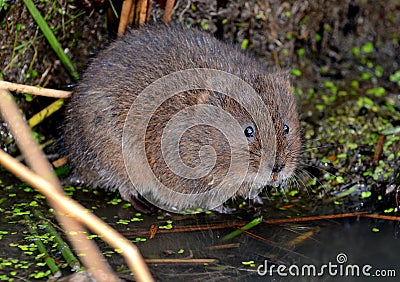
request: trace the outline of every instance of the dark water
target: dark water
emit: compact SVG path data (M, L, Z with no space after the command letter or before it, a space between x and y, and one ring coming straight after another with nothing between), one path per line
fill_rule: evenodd
M366 280L371 281L378 279L377 275L393 277L378 278L386 280L394 281L400 276L399 251L399 240L398 235L399 223L366 219L346 219L329 222L323 221L310 224L273 226L262 224L251 232L267 240L261 240L245 234L231 240L239 244L237 248L210 252L205 250L206 246L222 243L217 238L225 232L208 231L190 234L168 235L140 247L145 257L160 252L164 247L173 249L177 246L192 250L198 257L217 258L219 267L225 269L219 270L215 267L205 267L201 266L186 268L179 266L172 267L167 265L150 266L155 276L164 281L180 280L185 281L185 276L180 275L188 272L195 277L199 275L199 281L218 281L222 280L243 281L360 281ZM309 238L293 246L288 246L288 239L296 235L314 231L315 233ZM253 260L256 267L247 267L241 263ZM373 232L372 228L379 228L379 232ZM277 272L279 267L281 272ZM302 274L303 267L305 272Z
M131 208L124 208L123 200L113 206L115 194L99 192L94 193L76 189L73 194L84 206L91 209L106 222L134 242L138 238L145 238L147 241L136 243L145 259L216 259L207 265L203 263L149 263L149 268L157 281L334 281L377 281L376 270L400 277L399 251L400 247L399 234L400 222L365 218L350 218L338 220L324 220L298 223L276 224L261 223L250 230L250 234L242 234L228 241L221 241L222 237L236 230L236 225L240 226L252 220L255 215L247 212L224 215L218 213L194 215L173 215L163 214L165 218L160 218L161 213L154 215L139 215ZM31 254L12 244L29 245L34 242L27 229L27 225L23 213L30 213L34 210L41 210L45 218L30 217L34 226L46 222L52 223L58 228L45 200L32 189L16 181L14 186L3 184L0 193L1 206L0 231L7 231L0 241L0 275L9 275L14 271L18 272L16 281L46 281L47 278L35 279L30 275L48 270L45 265L37 265L44 260L37 257L39 253L34 248ZM100 241L96 240L109 262L121 277L131 279L130 272L120 255ZM49 253L61 267L64 276L71 274L70 269L64 265L64 260L50 239L42 239ZM160 230L153 239L149 239L148 231L151 225L165 226L170 219L173 227L169 232ZM264 218L283 218L289 214L268 206ZM346 276L340 274L340 267L345 271L350 266L360 269L359 276ZM173 232L174 228L203 227L200 231ZM301 274L303 265L307 265L306 271L315 266L315 272ZM368 277L362 274L363 267L372 275ZM256 270L262 271L269 270L263 277ZM324 275L317 276L324 264ZM329 275L329 265L331 273L337 270L336 276ZM38 233L44 235L45 231L38 227ZM128 219L128 224L120 224L121 220ZM292 275L298 268L300 272L298 276ZM137 216L141 221L129 220ZM396 281L395 277L383 280ZM278 269L289 276L282 276ZM27 268L17 266L26 264ZM39 205L31 204L35 201Z

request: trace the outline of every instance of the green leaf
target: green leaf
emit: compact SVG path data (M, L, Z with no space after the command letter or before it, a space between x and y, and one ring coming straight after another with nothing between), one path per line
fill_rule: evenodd
M24 94L25 98L26 103L27 102L31 102L33 99L32 100L32 95L28 94Z
M371 196L371 192L369 191L365 191L361 192L361 199L365 199L370 197Z
M387 208L389 209L385 209L384 212L385 213L390 213L394 212L394 208Z
M369 42L365 44L361 47L361 49L363 52L369 54L367 53L372 53L374 51L374 47L372 42Z
M351 85L353 88L358 89L359 87L359 82L357 80L353 80L351 83Z
M361 80L367 80L371 78L373 76L371 74L367 72L363 72L361 75Z
M386 92L385 88L381 87L377 87L375 88L371 88L366 91L367 94L371 94L376 96L377 97L382 97Z
M301 70L296 69L292 68L291 70L291 74L292 74L298 77L302 76L302 74Z
M391 75L390 76L390 81L394 83L397 83L400 87L400 70L397 70L396 72Z
M249 44L249 40L248 39L244 39L242 42L241 47L244 51L245 50L247 49Z
M201 23L200 23L203 30L208 30L209 28L209 27L208 23L204 20L202 20Z

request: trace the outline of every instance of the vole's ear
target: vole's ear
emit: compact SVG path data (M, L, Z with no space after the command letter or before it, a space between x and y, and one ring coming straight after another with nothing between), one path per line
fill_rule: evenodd
M290 79L290 75L288 71L277 71L275 72L258 74L255 79L259 89L256 89L259 93L265 102L270 99L274 99L282 94L286 93L290 93L291 89Z

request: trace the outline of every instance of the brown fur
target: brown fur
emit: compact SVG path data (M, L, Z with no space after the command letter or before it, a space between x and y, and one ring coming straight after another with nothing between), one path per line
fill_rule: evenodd
M229 112L244 128L253 121L250 115L258 115L261 107L257 105L251 105L252 113L249 113L234 100L221 94L205 91L191 91L177 95L165 102L153 115L146 132L146 153L149 165L162 183L180 193L198 193L210 190L222 183L239 189L237 195L248 196L250 188L259 191L267 184L284 182L292 176L297 164L301 146L298 119L294 97L291 92L289 78L285 72L268 73L266 66L232 46L221 42L206 33L195 30L185 30L179 27L151 26L137 30L133 30L114 42L94 59L83 76L79 85L67 106L65 132L65 141L70 162L75 169L77 176L87 184L113 189L118 189L124 199L129 200L137 196L137 191L130 181L125 169L121 146L124 122L132 103L142 90L159 78L177 71L194 68L207 68L226 71L239 77L251 85L258 93L270 112L273 123L257 124L256 135L246 148L231 148L226 138L218 129L202 125L194 127L184 133L180 142L180 152L182 160L186 165L194 167L200 163L199 150L203 145L211 145L217 153L216 163L210 174L202 178L191 180L176 176L163 161L160 144L163 127L174 114L187 107L199 104L211 104ZM202 205L208 199L192 198L199 203L188 203L159 191L157 187L148 186L144 175L138 184L147 194L171 208L176 207L180 210L197 204ZM248 175L243 183L238 183L236 178L224 179L231 163L231 149L246 154L250 153L250 164ZM259 155L267 153L261 141L262 137L269 143L273 137L276 143L276 157L272 162L274 167L267 168L275 174L276 182L269 177L254 178L260 164ZM289 133L285 135L284 128L285 123L290 128ZM272 128L277 137L267 136Z

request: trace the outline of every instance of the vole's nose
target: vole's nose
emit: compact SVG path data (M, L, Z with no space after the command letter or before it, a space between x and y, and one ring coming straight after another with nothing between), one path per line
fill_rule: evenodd
M272 170L272 179L273 181L277 181L278 180L278 176L279 172L281 172L284 167L284 164L275 164Z

